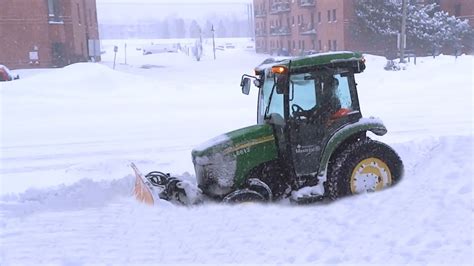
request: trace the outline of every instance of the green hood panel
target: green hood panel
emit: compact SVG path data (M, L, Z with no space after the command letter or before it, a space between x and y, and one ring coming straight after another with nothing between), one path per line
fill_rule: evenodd
M272 127L269 125L266 124L262 125L256 125L232 131L212 139L205 143L195 148L192 152L193 162L196 168L204 168L196 172L198 183L203 182L209 182L205 176L198 175L206 175L211 176L216 179L226 180L225 184L221 184L221 187L231 184L235 187L239 187L244 184L250 171L263 163L276 159L278 155L277 149ZM216 173L215 175L209 174L209 171Z

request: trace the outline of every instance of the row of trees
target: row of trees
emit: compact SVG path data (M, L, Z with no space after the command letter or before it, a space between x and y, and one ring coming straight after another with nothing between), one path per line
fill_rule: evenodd
M220 19L217 23L207 20L205 24L201 26L196 20L192 20L187 26L183 19L179 19L172 21L164 20L162 23L161 38L183 38L188 37L193 38L197 38L201 35L203 37L212 37L212 27L214 30L214 34L218 37L245 37L249 36L249 30L247 21L240 21L234 18L235 19Z
M101 33L102 38L185 38L198 38L200 35L205 38L213 36L211 30L214 26L214 33L216 37L246 37L251 36L249 25L247 20L240 20L234 17L232 18L224 18L212 20L209 19L201 25L197 20L185 20L182 18L177 18L171 17L163 20L143 21L133 24L122 25L108 24L104 24L100 25Z
M461 50L464 40L468 39L472 40L474 33L467 20L460 20L440 9L439 5L435 3L424 5L417 4L415 0L407 0L407 9L406 32L408 42L407 46L414 49L421 49L425 51L438 51L444 47L448 47ZM402 8L402 0L382 0L378 1L368 0L358 0L356 3L356 11L357 23L354 25L356 34L370 36L374 40L381 40L387 42L393 42L401 28Z

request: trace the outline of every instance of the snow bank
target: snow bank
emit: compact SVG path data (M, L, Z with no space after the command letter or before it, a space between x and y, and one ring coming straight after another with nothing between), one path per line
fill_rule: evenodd
M459 265L472 261L472 222L469 214L472 208L472 153L473 137L436 137L420 142L409 142L396 145L396 149L406 161L406 174L403 181L396 186L385 191L348 198L326 205L297 206L267 205L242 205L234 206L210 204L189 208L161 204L157 207L149 207L126 197L131 180L127 178L110 182L94 182L83 180L73 186L22 194L16 201L12 199L2 204L3 216L1 226L3 242L3 252L0 263L28 264L73 262L78 264L101 263L109 264L124 263L128 264L167 263L256 263L353 264L425 264L429 263Z
M130 175L120 179L109 181L95 181L85 178L69 186L61 185L52 188L44 189L30 189L20 194L11 194L0 197L0 206L2 211L2 215L9 217L20 217L38 212L65 211L82 210L82 209L102 207L120 198L131 196L133 187L134 177Z

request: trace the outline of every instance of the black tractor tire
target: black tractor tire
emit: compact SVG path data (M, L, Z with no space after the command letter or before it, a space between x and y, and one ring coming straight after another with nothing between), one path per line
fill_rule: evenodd
M351 144L337 155L331 162L329 166L326 184L325 188L327 197L332 200L346 196L361 193L361 189L368 192L373 190L371 189L366 190L366 186L361 185L359 189L355 189L357 181L356 176L358 170L366 167L370 167L372 164L378 167L375 172L381 173L379 175L370 173L365 175L370 177L375 182L374 187L383 188L397 184L401 179L403 175L403 165L402 161L396 152L389 146L383 143L366 138L366 139L355 142ZM382 184L380 183L385 172L385 178L391 181L384 180ZM384 187L379 187L381 185Z
M251 202L266 202L265 197L256 191L249 189L242 189L233 192L226 196L223 200L224 203L236 204L240 203Z

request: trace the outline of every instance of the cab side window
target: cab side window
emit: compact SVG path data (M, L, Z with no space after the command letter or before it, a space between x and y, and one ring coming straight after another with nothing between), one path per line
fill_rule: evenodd
M307 72L302 74L297 74L291 75L290 80L290 94L292 98L290 102L290 107L294 104L298 105L304 109L304 110L308 110L314 108L317 104L316 97L316 93L315 80Z
M341 74L334 75L334 77L335 78L339 81L339 84L336 90L336 96L339 100L341 107L342 108L349 109L353 109L353 104L351 99L351 95L349 85L349 81L347 76L341 76Z

